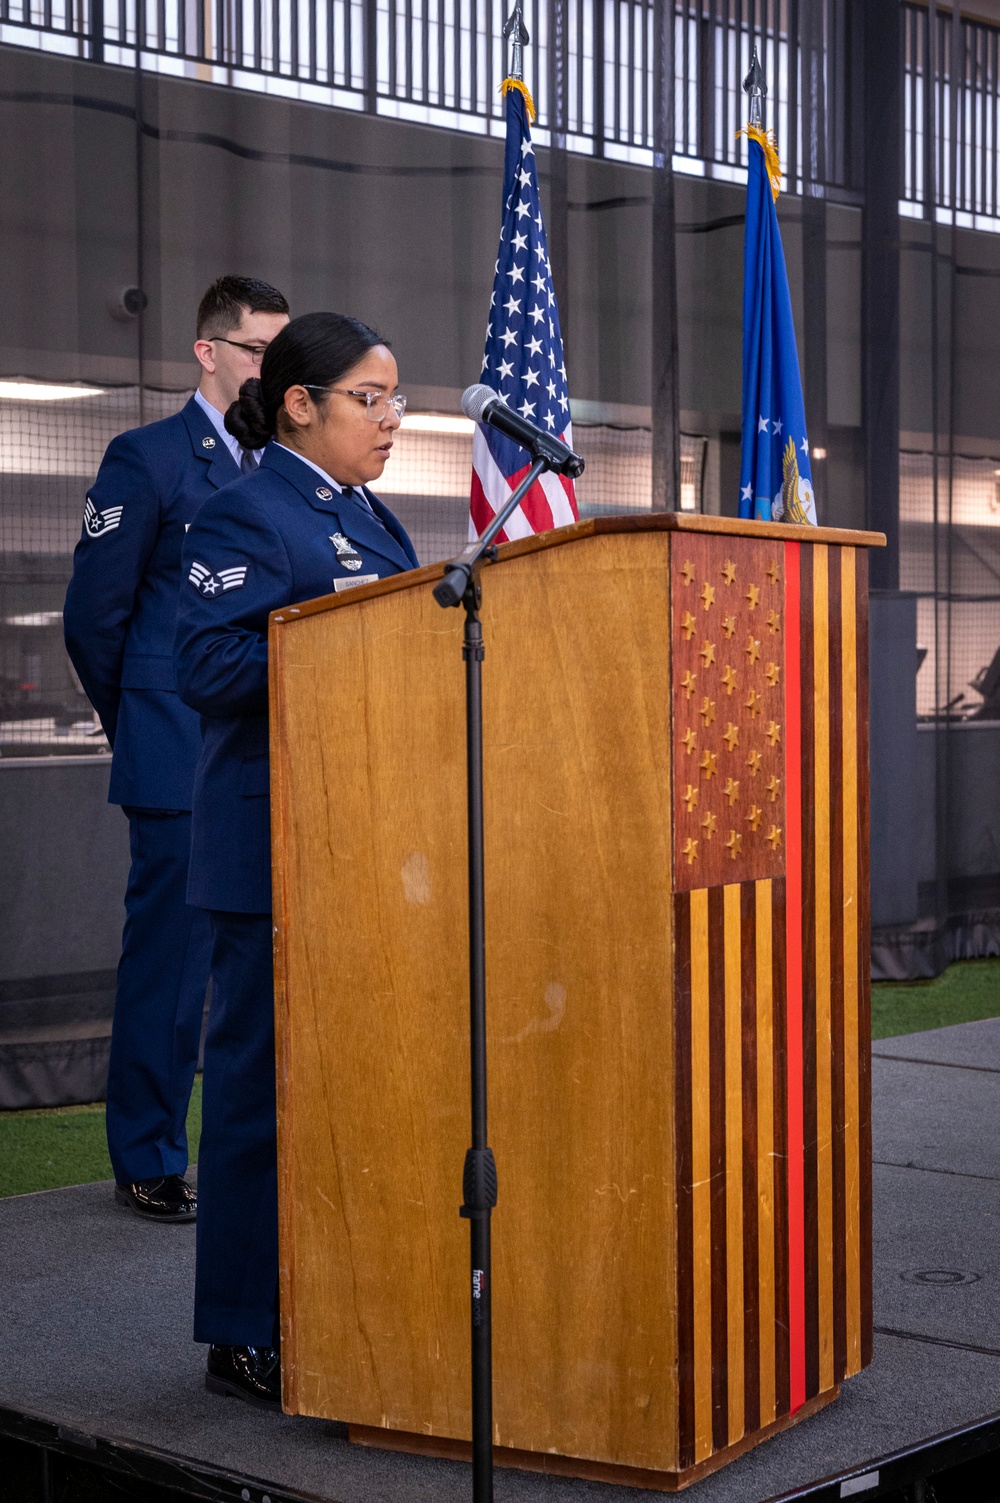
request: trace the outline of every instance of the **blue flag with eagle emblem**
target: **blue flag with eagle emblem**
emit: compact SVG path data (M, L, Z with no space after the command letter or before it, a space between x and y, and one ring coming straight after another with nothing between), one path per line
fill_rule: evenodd
M775 207L780 173L774 138L755 125L748 126L749 152L744 254L742 426L739 517L803 523L817 523L803 397L787 272Z

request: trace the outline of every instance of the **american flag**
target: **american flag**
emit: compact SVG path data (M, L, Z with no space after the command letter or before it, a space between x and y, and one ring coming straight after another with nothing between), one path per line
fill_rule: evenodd
M507 124L502 225L482 371L483 382L493 387L508 405L541 428L572 444L569 398L560 328L539 194L536 164L530 134L527 102L522 84L507 80ZM500 510L531 465L525 450L493 428L480 423L474 436L469 537L476 537ZM578 520L573 480L546 473L533 486L498 537L502 540L524 537Z

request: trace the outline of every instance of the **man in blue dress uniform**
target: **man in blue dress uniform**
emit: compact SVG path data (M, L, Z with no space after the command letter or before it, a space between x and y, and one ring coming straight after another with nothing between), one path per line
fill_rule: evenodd
M211 286L199 306L194 351L201 368L199 388L179 414L118 436L110 443L87 501L63 615L67 650L113 749L109 801L121 805L129 820L131 860L112 1034L107 1095L107 1133L118 1201L143 1217L164 1222L194 1221L197 1199L187 1180L186 1116L197 1059L212 942L206 916L186 903L193 780L201 742L199 718L176 694L173 654L184 535L201 504L223 486L256 468L257 456L241 448L224 427L223 416L244 381L257 373L265 346L288 321L288 304L279 290L255 279L226 275Z

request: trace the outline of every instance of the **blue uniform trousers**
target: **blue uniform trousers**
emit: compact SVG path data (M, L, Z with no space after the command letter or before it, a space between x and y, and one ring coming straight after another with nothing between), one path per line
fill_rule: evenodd
M188 1162L186 1117L197 1060L208 977L211 939L207 915L186 903L191 827L190 812L129 809L131 865L125 899L126 915L118 974L109 1064L106 1119L109 1150L116 1180L121 1183L186 1172Z
M278 1242L272 914L212 911L212 995L204 1056L202 1133L199 1151L194 1341L239 1346L277 1346Z

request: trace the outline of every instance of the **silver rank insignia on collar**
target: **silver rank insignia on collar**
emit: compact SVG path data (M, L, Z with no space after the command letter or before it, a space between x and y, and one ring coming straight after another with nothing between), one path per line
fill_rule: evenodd
M325 486L316 487L315 495L321 500L328 501L333 499L333 491L329 488Z
M202 439L202 446L207 450L215 449L216 443L215 437L207 436Z
M362 567L363 560L350 541L344 534L338 532L330 536L330 540L334 545L337 552L338 562L351 572L356 571Z

